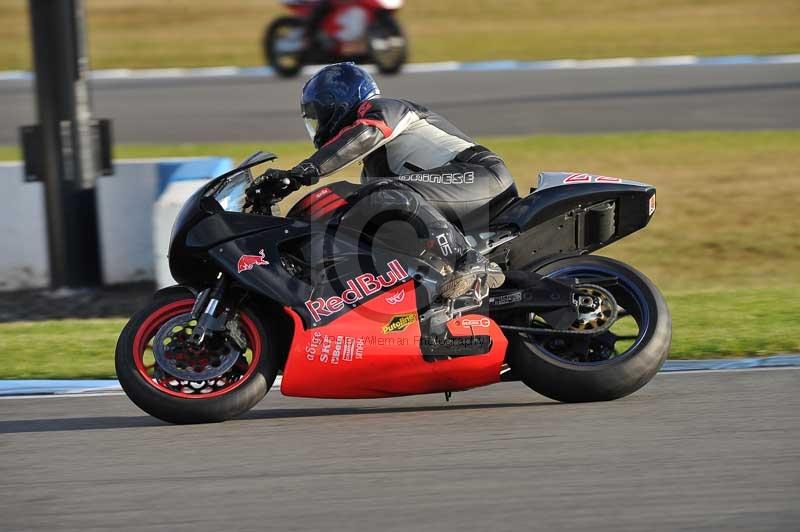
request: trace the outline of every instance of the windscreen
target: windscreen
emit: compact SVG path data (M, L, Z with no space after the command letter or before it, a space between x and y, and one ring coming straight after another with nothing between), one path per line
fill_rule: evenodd
M252 175L249 169L245 169L228 177L212 190L210 195L219 203L223 210L230 212L244 212L244 205L246 198L246 189L252 182Z

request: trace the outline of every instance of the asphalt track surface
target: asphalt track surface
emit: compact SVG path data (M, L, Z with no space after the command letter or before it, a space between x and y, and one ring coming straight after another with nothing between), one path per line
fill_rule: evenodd
M206 426L169 426L144 415L123 397L0 399L0 530L302 530L395 531L582 530L601 531L722 530L797 530L800 512L800 369L763 370L662 374L637 394L616 402L573 405L552 403L516 382L455 394L451 403L436 395L359 402L292 399L273 393L241 420Z
M443 113L471 135L493 135L658 130L739 130L800 128L800 64L780 65L692 66L535 71L407 73L395 78L379 78L385 94L415 100ZM93 82L94 115L113 119L116 142L165 142L270 141L307 139L298 110L298 97L305 78L290 80L257 76L194 79L100 80ZM7 81L0 83L0 144L17 144L17 127L36 120L30 81Z

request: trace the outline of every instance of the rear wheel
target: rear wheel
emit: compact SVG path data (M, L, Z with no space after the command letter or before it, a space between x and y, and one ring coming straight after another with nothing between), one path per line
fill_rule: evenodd
M586 256L558 261L537 272L547 277L568 280L578 278L586 288L580 292L590 304L593 298L598 304L583 312L572 328L576 334L611 326L599 334L543 335L520 333L510 337L509 365L524 383L539 393L556 400L566 402L583 402L613 400L633 393L652 379L667 358L671 340L671 318L665 301L656 286L640 272L621 262L603 257ZM535 316L525 315L516 320L516 325L545 329L550 328Z
M302 19L293 17L280 17L270 24L265 33L262 45L266 63L273 68L277 74L283 77L292 77L298 74L304 65L304 57L306 53L305 34L305 23Z
M117 375L124 390L130 399L145 412L162 420L177 424L219 422L238 416L251 408L263 398L275 380L277 371L272 340L261 320L250 309L242 308L234 319L245 345L232 353L229 342L221 342L216 347L197 349L185 343L195 323L190 317L194 301L188 294L175 293L156 300L133 316L123 330L117 343L115 361ZM157 362L153 347L155 341L169 344L169 362L161 365ZM203 375L215 373L212 368L221 364L226 368L224 373L216 377Z

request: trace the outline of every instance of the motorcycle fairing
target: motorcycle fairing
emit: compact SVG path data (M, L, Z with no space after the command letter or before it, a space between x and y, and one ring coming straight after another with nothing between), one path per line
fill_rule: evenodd
M326 36L332 39L335 47L332 52L338 54L355 53L363 56L367 52L363 37L368 26L375 17L375 10L381 7L372 1L354 2L332 2L329 10L320 23L320 27ZM285 5L301 17L308 17L312 15L313 5L306 2L285 2Z
M264 296L282 305L299 306L311 295L312 286L291 274L285 267L278 247L283 241L301 237L308 232L307 226L292 223L287 219L283 224L277 223L281 219L275 218L276 224L268 229L214 245L207 252L218 266L248 290ZM239 260L242 256L259 254L263 249L266 263L239 273Z
M293 308L306 326L326 324L362 305L373 298L380 298L396 290L402 282L413 278L417 279L419 294L426 294L421 301L430 300L441 275L435 272L420 273L419 266L425 264L418 259L384 250L374 250L371 254L360 251L358 243L352 241L345 235L335 240L335 246L319 257L310 257L314 262L307 276L299 276L289 271L291 258L284 253L286 247L295 247L301 241L312 237L312 227L299 221L281 218L248 216L251 220L262 218L262 229L254 233L242 226L243 236L224 242L217 242L208 251L216 266L230 275L250 292L264 296L280 305ZM228 213L213 221L218 215L203 221L209 227L203 232L211 235L224 235L226 230L213 230ZM240 258L260 256L259 264L243 271L239 268Z
M487 353L430 362L424 360L420 347L422 341L414 282L409 280L399 288L380 295L324 325L305 328L301 317L291 308L285 309L294 321L295 331L281 383L282 394L289 396L327 398L374 398L462 390L499 382L508 342L497 324L485 316L472 315L454 320L448 327L452 335L458 338L469 338L474 335L487 335L491 337L491 346ZM471 320L466 327L462 320Z
M655 188L646 184L605 176L559 172L540 174L539 187L526 197L515 202L496 216L491 222L492 230L511 229L519 235L507 243L492 250L490 257L494 260L504 262L509 269L527 270L539 262L596 251L646 226L653 214L655 203Z
M589 174L543 173L540 177L540 187L524 198L512 204L490 221L492 226L515 226L525 231L550 219L555 216L607 201L618 201L625 210L620 210L618 218L624 227L631 232L644 226L650 220L649 199L655 192L655 187L637 182Z

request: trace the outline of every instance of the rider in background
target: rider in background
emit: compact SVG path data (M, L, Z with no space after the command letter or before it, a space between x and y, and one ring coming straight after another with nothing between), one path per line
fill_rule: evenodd
M391 219L404 220L417 228L418 235L425 240L421 257L446 276L439 290L443 297L452 299L468 293L479 280L491 289L500 286L506 280L500 267L472 248L460 230L450 220L458 220L469 216L482 206L491 208L494 202L518 196L511 173L497 154L479 145L444 118L423 106L406 100L384 98L371 75L352 63L328 65L306 82L301 95L301 110L307 129L318 151L290 170L270 170L254 184L254 192L258 192L258 184L267 178L282 179L293 189L315 184L321 179L357 162L363 161L362 185L348 201L352 206L341 216L344 223L355 220L364 225L380 217L385 223L388 212ZM419 235L419 226L425 234Z
M309 48L319 48L321 44L318 39L318 34L320 26L332 7L332 0L305 0L303 3L313 5L312 11L306 20L305 35Z

